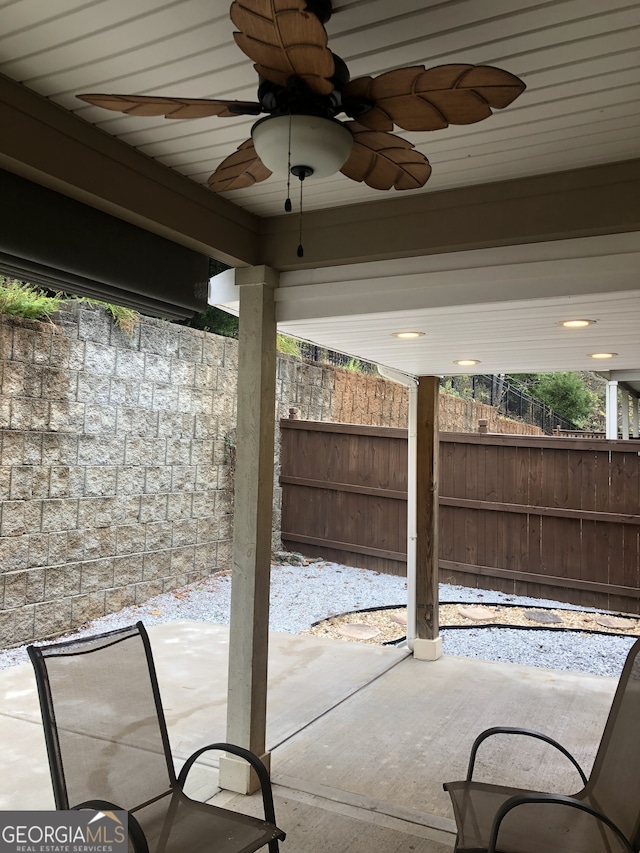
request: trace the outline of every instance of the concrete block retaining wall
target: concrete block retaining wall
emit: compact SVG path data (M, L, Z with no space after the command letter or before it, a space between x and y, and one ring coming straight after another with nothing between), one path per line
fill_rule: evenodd
M131 338L115 326L105 310L73 302L56 325L0 316L1 368L0 445L0 647L58 634L87 621L230 566L232 527L232 486L225 438L235 429L237 342L159 320L142 317Z

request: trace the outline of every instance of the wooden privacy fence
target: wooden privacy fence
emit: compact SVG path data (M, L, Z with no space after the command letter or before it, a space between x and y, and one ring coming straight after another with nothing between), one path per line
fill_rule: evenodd
M517 436L440 433L440 578L444 581L634 613L640 613L640 442ZM400 575L406 574L407 432L401 429L283 420L281 426L282 541L285 547L332 560Z

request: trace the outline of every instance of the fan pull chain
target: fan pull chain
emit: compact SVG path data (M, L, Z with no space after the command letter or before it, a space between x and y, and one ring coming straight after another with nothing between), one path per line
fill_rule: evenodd
M290 196L291 159L291 146L292 124L291 113L289 113L288 147L287 183L287 196L284 207L286 213L290 213L292 210L292 204Z
M311 167L302 165L294 165L291 170L291 173L300 180L300 195L299 218L299 244L297 250L298 257L303 257L304 251L302 243L302 228L303 206L303 192L302 185L305 178L312 176L314 171Z
M304 255L304 249L302 243L302 236L303 214L303 182L306 175L302 174L300 176L300 196L299 219L299 244L297 248L297 256L301 259Z

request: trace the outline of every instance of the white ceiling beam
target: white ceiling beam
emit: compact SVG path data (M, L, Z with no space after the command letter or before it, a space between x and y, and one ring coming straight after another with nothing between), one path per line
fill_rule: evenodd
M638 288L638 271L640 267L640 232L634 234L559 242L551 246L544 244L472 251L396 261L388 263L286 273L281 274L281 285L276 294L277 319L281 322L332 317L356 316L369 314L432 309L479 304L527 301L533 299L633 291ZM536 255L543 260L532 260Z

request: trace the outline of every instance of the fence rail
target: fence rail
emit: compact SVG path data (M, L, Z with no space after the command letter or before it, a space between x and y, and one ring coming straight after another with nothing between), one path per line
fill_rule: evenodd
M638 613L640 609L640 461L636 442L594 439L440 433L440 574L442 580L517 594L558 599L581 605ZM285 546L313 555L400 575L406 573L407 438L405 430L299 421L281 421L282 540Z

